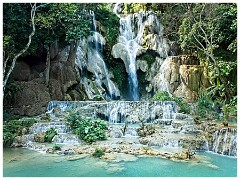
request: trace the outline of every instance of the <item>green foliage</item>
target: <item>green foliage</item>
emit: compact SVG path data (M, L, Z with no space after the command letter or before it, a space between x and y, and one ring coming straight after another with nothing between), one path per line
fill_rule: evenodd
M27 44L28 40L28 36L31 32L33 28L29 25L31 16L30 17L31 8L30 4L24 3L4 3L3 6L3 35L3 48L5 53L5 57L10 56L8 57L13 57L16 53L23 49L23 47Z
M90 144L98 140L106 140L106 134L105 129L106 131L106 125L107 125L105 121L100 119L93 120L87 119L83 119L79 113L71 113L67 118L68 125L70 126L74 133L78 135L80 138L81 139Z
M141 11L145 11L147 10L146 3L124 3L124 10L123 10L125 14L132 13L140 12Z
M123 63L121 64L116 64L112 63L114 67L110 67L110 71L113 73L114 77L114 81L118 86L119 89L122 90L121 92L125 90L126 90L125 85L127 82L128 75L127 74L125 69L125 65Z
M188 104L183 102L182 98L178 97L174 97L174 101L176 102L179 107L181 112L188 114L190 113L190 108Z
M104 28L106 31L106 38L108 42L108 46L111 47L115 44L116 44L118 35L119 33L119 20L118 16L114 13L109 5L109 4L102 3L104 4L100 4L98 9L95 10L96 18L96 20L98 20Z
M236 52L237 48L237 43L236 39L237 35L237 5L233 3L234 4L218 4L220 5L216 7L216 13L218 17L222 17L218 19L219 29L221 30L222 42L222 43L228 47L226 48L232 52Z
M155 101L173 101L174 99L174 98L170 96L170 94L166 91L160 91L158 92L154 95L152 99Z
M188 104L183 102L182 99L183 98L171 96L170 95L167 91L160 91L158 92L154 95L152 99L155 101L175 101L179 107L181 112L186 113L190 113L190 108Z
M197 110L200 116L202 117L206 117L207 114L209 114L209 112L214 110L214 103L211 98L211 97L203 93L198 99L197 104Z
M26 128L28 132L29 127L30 127L37 121L34 119L29 119L27 120L15 120L3 121L3 145L6 146L10 146L12 143L15 137L18 136L22 135L22 132L23 128Z
M223 119L223 120L227 122L233 119L237 120L237 96L235 96L231 99L230 99L229 103L224 105L222 108L223 114L224 114Z
M45 142L50 142L48 143L52 142L53 137L58 134L57 133L57 132L55 128L51 128L45 132L44 141Z
M150 51L149 53L145 53L139 57L139 59L144 60L146 61L149 67L151 67L151 65L155 62L155 58L156 56L152 54L151 53Z
M89 35L90 33L90 24L89 17L82 10L83 4L67 3L50 3L52 4L48 4L37 14L36 18L37 24L42 32L45 32L47 36L46 43L52 44L51 43L53 42L58 38L63 36L67 42L72 42L79 39L81 37L85 37Z
M227 101L237 94L237 79L236 75L237 71L237 62L232 62L220 61L219 60L218 65L220 72L220 77L217 77L215 73L214 72L214 67L213 65L209 65L209 75L212 85L211 87L207 88L207 93L208 91L209 96L216 98L217 97L221 98L223 101Z
M96 149L95 147L95 151L92 155L94 156L92 157L98 157L98 158L104 155L105 153L106 152L102 149L97 147Z
M60 151L61 150L61 146L55 143L53 147L53 150L56 151Z
M213 4L211 3L207 4L203 4L197 3L189 5L188 12L186 13L181 25L180 25L179 29L181 48L186 51L197 51L200 58L204 53L205 55L205 60L207 60L206 58L212 58L212 52L220 47L218 46L225 47L225 51L228 51L228 46L232 47L232 52L237 51L235 46L236 42L236 19L237 21L236 14L236 4Z

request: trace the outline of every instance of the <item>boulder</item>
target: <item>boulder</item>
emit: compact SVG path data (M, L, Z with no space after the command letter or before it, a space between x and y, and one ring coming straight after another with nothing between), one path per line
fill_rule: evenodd
M34 134L34 138L35 142L44 143L45 142L44 135L45 137L45 132L39 132L41 133Z

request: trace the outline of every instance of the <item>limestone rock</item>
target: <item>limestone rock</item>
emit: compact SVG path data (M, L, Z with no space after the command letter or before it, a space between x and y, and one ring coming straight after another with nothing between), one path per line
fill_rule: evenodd
M142 72L146 72L148 69L148 65L146 61L142 60L137 60L137 69L140 69Z
M20 90L13 94L13 103L11 108L8 108L11 113L16 114L28 116L31 116L38 115L45 112L47 103L51 100L50 95L48 91L48 89L45 85L44 81L40 79L34 79L34 80L26 82L15 82L20 88Z
M129 62L127 61L129 58L129 56L126 48L124 44L120 43L118 43L114 45L112 49L112 54L114 58L119 58L123 60L125 65L125 67L128 67L129 66ZM128 73L128 68L126 68L126 70Z
M195 56L181 55L179 56L171 56L165 60L161 65L155 62L152 66L147 76L147 79L152 81L151 82L154 92L161 91L168 91L173 94L177 96L182 97L185 102L194 102L200 89L201 88L205 88L209 86L209 82L207 77L204 71L204 67L199 65L198 59ZM156 68L160 70L155 74L154 68Z
M34 134L34 138L35 142L43 143L44 141L45 132L41 132L41 133Z
M60 83L62 87L62 91L65 93L69 87L74 86L72 85L77 84L77 80L76 73L75 69L72 67L67 65L66 63L62 62L53 62L51 65L50 73L50 77L53 79L55 79Z

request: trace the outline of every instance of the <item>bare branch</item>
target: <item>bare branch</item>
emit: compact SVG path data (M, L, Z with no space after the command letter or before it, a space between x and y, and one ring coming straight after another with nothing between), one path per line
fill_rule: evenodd
M193 34L194 39L195 39L200 46L204 49L205 49L205 48L195 35Z

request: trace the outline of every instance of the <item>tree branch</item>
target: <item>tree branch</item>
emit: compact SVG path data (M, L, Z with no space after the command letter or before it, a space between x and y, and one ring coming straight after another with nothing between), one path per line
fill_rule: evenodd
M31 17L32 31L28 38L28 42L24 49L23 49L17 54L15 56L12 61L12 63L10 69L9 69L7 74L4 78L3 85L3 96L4 94L4 93L9 77L13 70L15 66L17 60L22 54L26 52L29 47L31 43L32 38L35 33L35 21L34 21L36 9L36 3L33 3L35 4L30 6L32 6L31 13ZM4 71L6 70L5 68Z

